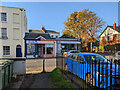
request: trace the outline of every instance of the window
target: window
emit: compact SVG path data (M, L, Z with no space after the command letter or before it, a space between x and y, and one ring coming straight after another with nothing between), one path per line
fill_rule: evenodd
M5 22L6 20L7 22L7 14L5 13L1 13L1 21Z
M84 58L80 55L77 56L77 61L79 62L83 62L84 60Z
M9 55L10 55L10 46L3 46L3 54L4 56Z
M46 46L47 50L47 54L53 54L53 44L47 44Z
M118 55L120 55L120 52L118 52Z
M35 45L33 44L27 44L27 55L34 55L35 53Z
M113 35L111 35L110 37L109 35L109 40L113 40Z
M2 39L7 39L7 28L1 28L1 33Z
M72 60L76 60L76 54L73 54L71 57Z
M102 56L100 55L84 55L85 58L88 63L92 63L93 62L94 63L95 59L98 63L99 59L101 63L102 62L106 63L106 62L110 63L111 62Z
M69 53L81 53L78 51L72 51Z
M53 37L53 35L50 36Z

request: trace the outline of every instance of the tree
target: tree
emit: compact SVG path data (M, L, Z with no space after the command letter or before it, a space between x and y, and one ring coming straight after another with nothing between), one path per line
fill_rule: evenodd
M66 35L71 36L77 38L81 38L82 42L90 42L91 44L91 52L92 50L92 43L96 41L98 39L99 35L99 34L102 30L101 31L103 24L104 26L104 23L102 19L95 15L97 14L93 13L95 12L89 11L89 9L85 9L79 12L75 12L70 15L64 23L65 24L65 28L63 32L63 34L68 34Z

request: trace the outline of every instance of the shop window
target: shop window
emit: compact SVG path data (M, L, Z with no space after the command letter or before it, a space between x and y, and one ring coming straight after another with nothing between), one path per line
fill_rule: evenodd
M34 55L35 53L35 45L33 44L27 44L27 55Z
M47 50L47 54L53 54L53 44L47 44L46 46Z

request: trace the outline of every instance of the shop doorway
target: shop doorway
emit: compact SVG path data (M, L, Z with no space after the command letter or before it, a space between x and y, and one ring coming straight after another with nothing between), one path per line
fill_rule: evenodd
M42 46L40 44L38 47L38 57L42 57Z

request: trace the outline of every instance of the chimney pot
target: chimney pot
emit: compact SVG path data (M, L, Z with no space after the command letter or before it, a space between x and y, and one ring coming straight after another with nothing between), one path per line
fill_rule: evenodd
M42 30L46 30L45 29L42 25Z
M113 28L116 29L116 23L114 21Z

